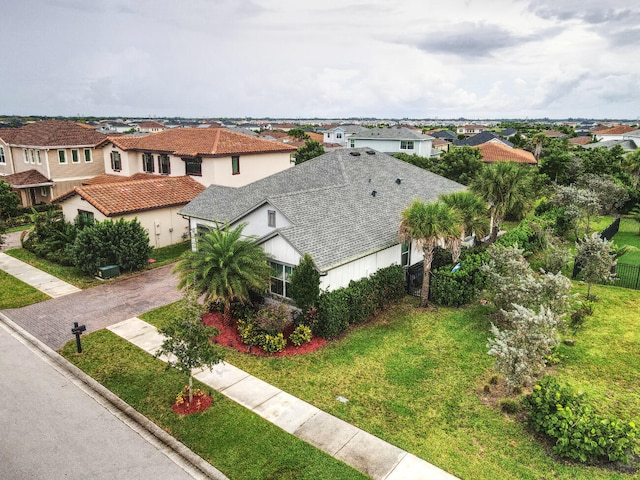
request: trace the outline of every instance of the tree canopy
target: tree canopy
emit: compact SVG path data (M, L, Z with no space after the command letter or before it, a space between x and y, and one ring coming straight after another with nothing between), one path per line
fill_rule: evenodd
M296 165L300 164L314 158L324 154L325 152L324 148L322 144L314 140L307 140L304 145L299 148L296 153L292 154Z

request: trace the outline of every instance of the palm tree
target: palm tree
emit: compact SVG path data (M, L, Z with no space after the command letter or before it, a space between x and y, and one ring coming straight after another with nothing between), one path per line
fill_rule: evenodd
M499 162L481 170L472 182L469 188L489 204L491 234L490 238L492 242L496 240L502 220L508 211L513 208L521 205L527 201L528 172L523 167L511 162Z
M484 201L471 191L465 190L441 195L439 199L450 207L458 211L462 219L463 229L462 234L465 238L475 233L477 237L482 238L488 231L487 205Z
M242 232L247 224L242 224L231 231L228 225L222 227L218 225L197 238L197 251L185 252L172 271L178 274L179 280L178 288L194 288L198 295L204 295L204 302L206 306L216 301L222 301L224 305L224 317L227 324L231 322L231 301L247 302L251 291L263 292L269 287L271 269L268 263L269 257L256 242L254 238L243 237Z
M542 148L548 143L549 139L547 136L542 133L536 133L532 138L531 142L534 148L534 156L537 162L538 161L542 152Z
M626 155L623 160L622 164L625 171L631 175L633 179L632 183L635 190L637 188L640 175L640 150L637 150L632 153Z
M440 243L444 243L446 247L450 247L454 242L460 238L462 230L462 220L458 212L441 201L426 204L416 199L402 214L402 219L400 224L399 233L401 241L406 242L414 241L418 247L422 248L424 255L424 274L420 300L420 306L427 306L429 294L431 266L435 247Z

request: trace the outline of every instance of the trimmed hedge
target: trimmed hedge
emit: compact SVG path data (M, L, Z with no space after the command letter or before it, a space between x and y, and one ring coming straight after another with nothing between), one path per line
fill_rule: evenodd
M351 281L348 287L322 293L319 298L318 313L318 320L314 327L314 333L324 338L332 338L338 336L352 324L359 324L367 321L379 310L403 297L405 293L405 279L402 267L395 265L379 270L369 277L356 281Z
M469 303L475 299L479 291L484 288L485 280L485 274L481 271L480 266L486 261L487 257L485 253L473 253L465 256L460 262L461 267L456 272L452 272L453 265L448 265L437 269L432 272L430 287L430 299L437 304L445 306L461 306Z

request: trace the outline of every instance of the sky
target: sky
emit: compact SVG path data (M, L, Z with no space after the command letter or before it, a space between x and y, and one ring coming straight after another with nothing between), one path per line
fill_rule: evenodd
M0 5L2 40L0 47L0 114L65 116L343 118L356 117L437 119L532 118L614 118L634 120L640 119L640 3L636 0L403 0L126 0L1 0Z

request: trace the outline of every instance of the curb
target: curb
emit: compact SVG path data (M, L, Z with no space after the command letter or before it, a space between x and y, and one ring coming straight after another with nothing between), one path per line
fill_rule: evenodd
M156 425L106 388L28 332L8 318L4 313L0 312L0 326L5 328L11 335L22 343L82 390L125 424L193 477L198 479L229 480L226 476L183 444Z

